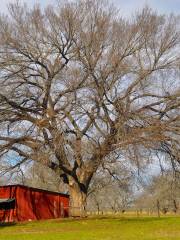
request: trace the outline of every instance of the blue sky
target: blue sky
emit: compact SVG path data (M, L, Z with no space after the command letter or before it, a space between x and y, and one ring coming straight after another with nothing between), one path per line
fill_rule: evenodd
M121 12L124 16L128 16L133 12L138 9L142 8L145 4L147 4L161 13L169 13L174 12L172 13L180 14L180 0L111 0L115 5L119 7ZM52 4L56 2L56 0L24 0L25 3L26 2L30 5L34 4L35 2L39 2L43 7L50 3ZM7 11L6 6L8 2L12 2L16 0L0 0L0 10L1 12L5 12Z

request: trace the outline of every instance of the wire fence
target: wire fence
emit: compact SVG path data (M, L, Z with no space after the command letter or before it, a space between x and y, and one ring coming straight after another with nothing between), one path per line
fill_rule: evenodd
M110 209L109 209L97 211L87 211L87 216L132 216L136 217L151 216L158 216L156 217L167 216L171 215L178 216L176 215L180 216L180 210L174 211L173 210L165 211L163 209L139 208L141 209L131 208L133 209L121 210L114 211Z

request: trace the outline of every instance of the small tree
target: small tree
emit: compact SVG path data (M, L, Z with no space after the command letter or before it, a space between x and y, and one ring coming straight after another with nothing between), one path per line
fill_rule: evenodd
M180 202L179 203L180 197L180 191L179 176L175 177L173 172L168 170L163 173L163 175L160 175L154 176L148 185L144 190L141 195L137 198L136 203L136 207L141 208L150 209L156 211L162 211L165 215L168 211L172 211L176 213L178 210Z
M33 187L38 188L45 189L50 191L63 192L67 193L67 187L63 184L62 180L59 175L54 171L46 166L39 163L39 162L35 162L31 165L33 166L28 166L28 169L25 170L22 177L20 176L15 176L13 177L15 181L21 184L24 184Z
M174 16L159 16L150 9L145 8L133 18L129 20L122 19L114 8L104 1L81 0L60 5L56 9L49 5L43 12L37 4L30 10L25 4L21 5L17 2L9 6L9 16L0 16L0 114L0 145L1 157L13 156L13 162L11 159L11 168L15 168L28 161L37 161L48 166L60 175L69 188L73 207L85 208L88 189L92 178L97 169L113 155L118 154L131 161L140 164L139 159L149 149L162 149L165 143L169 148L177 149L179 129L178 124L179 91L177 83L179 66L179 27L178 19Z
M114 166L109 164L100 170L96 174L91 182L88 193L88 202L87 206L88 210L91 210L99 212L108 211L114 212L126 210L130 205L132 201L133 197L133 187L134 177L129 168L128 170L126 165L125 167L121 161L121 164L116 163Z

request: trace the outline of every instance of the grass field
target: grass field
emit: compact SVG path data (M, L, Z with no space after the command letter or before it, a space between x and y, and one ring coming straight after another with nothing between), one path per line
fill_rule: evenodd
M117 217L115 218L97 218L78 220L69 219L63 220L53 220L22 223L10 226L0 226L0 240L176 240L180 239L180 217L163 217L159 218L155 217L142 217L138 218L134 217Z

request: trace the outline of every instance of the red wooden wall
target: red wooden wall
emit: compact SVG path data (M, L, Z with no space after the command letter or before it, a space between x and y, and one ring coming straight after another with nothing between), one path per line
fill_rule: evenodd
M69 213L68 214L69 208L68 210L69 202L69 195L37 189L24 186L20 185L10 185L8 186L4 186L0 187L0 199L7 198L15 198L16 204L15 209L7 210L0 210L0 221L23 221L34 220L47 219L64 217L68 217Z

